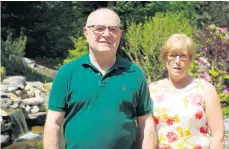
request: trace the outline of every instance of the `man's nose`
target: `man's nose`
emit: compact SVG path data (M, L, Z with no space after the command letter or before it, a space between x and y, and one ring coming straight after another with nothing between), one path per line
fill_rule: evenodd
M109 28L105 28L104 33L103 31L103 35L107 36L108 34L109 36Z

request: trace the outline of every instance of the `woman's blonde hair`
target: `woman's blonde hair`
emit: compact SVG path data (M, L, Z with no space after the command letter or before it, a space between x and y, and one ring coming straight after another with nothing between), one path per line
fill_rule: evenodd
M172 34L164 44L161 49L161 56L162 62L166 63L168 55L171 53L184 51L191 56L192 60L194 59L195 51L195 47L193 42L191 38L184 34Z

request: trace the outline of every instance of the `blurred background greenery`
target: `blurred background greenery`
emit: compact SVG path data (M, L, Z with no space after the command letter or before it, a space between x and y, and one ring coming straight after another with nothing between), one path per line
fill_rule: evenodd
M197 55L190 71L194 76L202 78L214 84L220 97L222 104L225 116L229 116L229 97L228 93L229 81L229 34L228 30L229 20L229 1L187 1L183 2L157 1L102 1L98 2L94 1L71 1L35 1L14 1L1 1L1 67L0 71L1 75L1 80L8 75L22 75L26 76L28 80L39 80L43 82L51 82L54 76L53 73L64 64L88 52L88 48L87 43L83 35L83 28L90 12L100 7L108 7L114 10L120 15L122 27L124 32L118 51L120 55L130 60L138 65L145 71L148 82L152 82L158 80L166 75L164 67L159 58L160 48L163 42L173 33L184 33L192 37L196 43L197 51ZM37 70L29 70L24 67L21 61L21 57L26 57L35 60L37 64L44 66L47 69Z

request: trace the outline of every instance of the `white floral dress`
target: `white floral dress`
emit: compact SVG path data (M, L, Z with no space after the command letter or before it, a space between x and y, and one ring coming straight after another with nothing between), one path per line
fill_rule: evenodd
M194 79L194 81L183 89L173 89L166 87L165 82L169 80L162 80L149 84L151 97L154 103L153 106L154 110L153 112L154 116L154 120L157 126L156 126L158 137L159 149L209 149L211 140L205 112L205 103L201 91L203 88L203 84L207 82L201 79Z

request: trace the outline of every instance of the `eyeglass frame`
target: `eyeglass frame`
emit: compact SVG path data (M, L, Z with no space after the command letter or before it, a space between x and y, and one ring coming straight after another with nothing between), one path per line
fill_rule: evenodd
M96 26L100 26L105 28L102 32L96 31L98 34L103 34L107 28L109 32L111 32L110 29L110 27L115 27L119 28L119 32L120 31L123 29L119 26L111 26L97 25L89 25L91 26L87 26L85 27L90 28L94 33L95 31L95 30L91 28L94 28ZM118 33L118 32L117 31L117 33Z
M181 61L187 61L188 60L188 56L190 56L190 54L170 54L166 57L169 58L167 59L172 61L176 60L177 56L178 56ZM181 57L184 56L186 57ZM172 57L171 58L171 56L172 56Z

